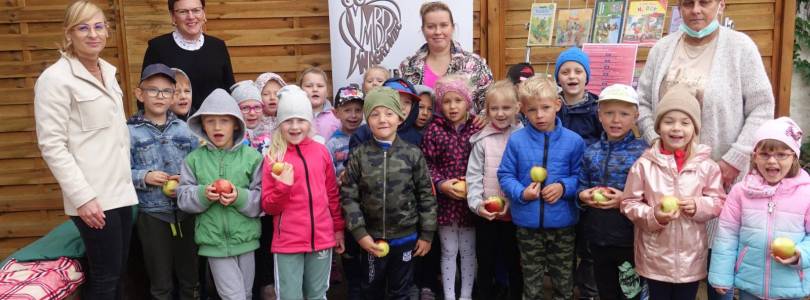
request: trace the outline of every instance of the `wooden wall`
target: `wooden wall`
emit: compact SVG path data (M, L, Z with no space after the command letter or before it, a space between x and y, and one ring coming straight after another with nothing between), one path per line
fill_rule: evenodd
M777 115L787 115L789 111L790 87L792 64L784 60L792 60L793 25L795 14L795 1L767 0L726 0L727 5L724 16L729 17L736 22L736 29L749 35L758 46L766 70L770 78L777 100ZM534 2L556 2L558 8L573 8L594 7L596 0L550 0L546 1L536 0L489 0L488 6L490 20L489 61L496 76L505 76L506 69L510 66L525 60L527 32L526 25L529 18L529 9ZM557 47L532 47L530 60L537 72L544 72L547 68L552 75L557 55L565 48ZM677 6L678 0L668 0L668 12L666 18L667 23L664 32L668 32L672 7ZM638 62L645 62L650 48L639 47ZM783 25L790 30L782 31ZM500 26L495 24L505 24Z
M66 5L71 0L5 0L0 3L0 259L47 232L66 218L62 210L61 194L56 183L41 158L36 143L33 116L33 87L39 73L58 58L57 45L62 35L61 22ZM289 81L294 81L299 71L313 64L330 71L328 12L324 0L283 0L253 1L219 0L209 2L206 11L208 19L206 32L225 40L228 45L237 79L254 79L260 72L271 71L280 73ZM113 30L102 57L118 66L120 83L125 92L125 100L130 114L135 106L131 91L136 86L147 41L151 38L172 30L165 0L92 0L104 7ZM784 80L784 72L790 73L794 7L790 7L793 1L759 0L728 0L727 14L737 22L737 28L751 35L759 46L765 64L780 99L780 114L786 114L790 80ZM525 25L532 0L474 0L474 49L487 59L497 78L503 78L507 67L523 60L526 35ZM531 59L537 70L545 70L545 63L552 63L562 48L533 48ZM572 7L586 6L585 0L571 0ZM646 58L647 50L642 50L639 57L642 61ZM782 25L792 30L781 31ZM562 5L567 5L567 1L556 1Z

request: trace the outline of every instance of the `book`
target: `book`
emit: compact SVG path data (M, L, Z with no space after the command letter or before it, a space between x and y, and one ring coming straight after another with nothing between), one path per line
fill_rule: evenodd
M527 46L550 46L552 41L552 37L555 21L556 3L533 3L530 12L530 19Z
M651 46L662 37L665 22L666 8L666 4L659 1L637 1L630 2L623 34L622 43L635 44L639 44L642 46Z
M598 94L605 88L610 85L618 83L629 85L633 83L634 75L634 67L636 63L638 48L639 44L584 44L582 49L590 59L590 80L586 87L588 91Z
M593 24L592 37L592 43L620 43L622 24L624 18L625 4L625 0L597 0L595 8L596 10Z
M683 24L683 20L679 10L679 7L675 6L677 7L673 7L672 14L670 21L669 29L668 33L671 34L675 32L679 31L680 25Z
M588 41L591 29L591 23L593 15L593 8L583 8L581 9L563 9L559 10L556 22L555 33L555 46L579 46Z

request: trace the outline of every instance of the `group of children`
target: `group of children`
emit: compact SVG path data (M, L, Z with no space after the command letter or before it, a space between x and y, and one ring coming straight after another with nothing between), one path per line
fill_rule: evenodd
M510 78L490 85L483 111L473 111L471 87L463 75L444 75L432 89L389 76L387 69L377 66L366 71L362 85L341 86L331 103L327 98L328 77L320 68L304 70L297 85L289 85L274 72L235 85L229 93L221 88L208 95L199 110L187 118L190 86L184 73L159 64L146 66L135 94L145 107L129 120L132 145L132 175L140 200L137 229L142 241L152 295L158 298L176 291L184 299L192 299L197 285L197 254L207 258L218 294L224 299L251 299L254 278L271 277L265 289L279 299L323 299L329 288L334 252L341 256L350 299L411 299L415 284L430 280L418 269L438 264L444 299L472 299L474 284L481 299L495 299L502 284L507 286L512 299L543 299L543 277L551 276L553 299L572 299L575 266L581 246L590 252L600 299L640 299L646 285L650 299L695 299L699 281L707 277L720 294L739 289L742 297L797 298L810 295L810 283L803 280L804 270L810 268L810 201L800 196L810 192L810 176L798 166L802 131L787 117L769 121L758 130L751 161L751 172L725 196L718 165L710 157L710 147L700 144L701 104L687 88L673 87L657 106L655 131L661 137L649 146L632 131L638 118L638 97L632 87L614 84L595 96L584 88L590 77L588 58L579 48L568 49L558 57L554 80L534 75L529 65L510 69ZM793 257L773 256L769 245L775 237L788 237L797 244ZM705 222L720 216L720 225L707 271L709 239ZM437 263L424 257L439 252ZM175 192L169 185L172 181L180 182ZM461 289L455 292L458 269Z

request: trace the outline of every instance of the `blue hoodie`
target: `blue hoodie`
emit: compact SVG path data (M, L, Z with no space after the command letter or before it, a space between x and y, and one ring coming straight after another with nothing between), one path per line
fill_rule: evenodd
M499 169L497 173L501 188L511 201L511 210L513 221L517 226L528 228L563 228L575 225L578 217L578 208L576 202L576 196L578 185L578 176L580 171L585 145L581 137L574 132L563 127L558 117L555 122L555 130L548 132L539 131L531 125L517 131L510 137L503 155ZM524 199L522 195L524 190L532 183L530 169L535 166L545 166L548 174L543 186L555 183L563 184L564 190L562 197L552 205L541 199Z

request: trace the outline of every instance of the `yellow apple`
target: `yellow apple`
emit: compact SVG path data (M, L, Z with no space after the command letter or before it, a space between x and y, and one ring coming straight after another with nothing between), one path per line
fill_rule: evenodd
M661 211L665 213L670 213L675 212L678 208L679 210L678 198L673 196L664 196L661 201Z
M604 195L602 190L600 189L598 189L593 192L593 201L597 203L603 203L608 201L607 197L605 196Z
M173 193L179 184L179 182L178 181L174 179L170 179L164 183L163 188L162 186L162 191L166 196L171 197Z
M466 196L467 190L466 181L462 180L459 180L452 184L452 186L453 190L457 192Z
M778 237L773 240L771 245L771 249L774 255L784 259L792 258L795 254L795 243L791 239L784 237Z
M277 162L272 165L272 173L278 176L283 172L284 167L284 163L282 162Z
M539 166L535 166L530 169L530 175L533 182L542 183L547 177L547 170L543 167Z
M376 244L381 250L378 256L376 257L384 257L389 253L390 249L390 247L388 243L384 240L378 240L376 243Z

